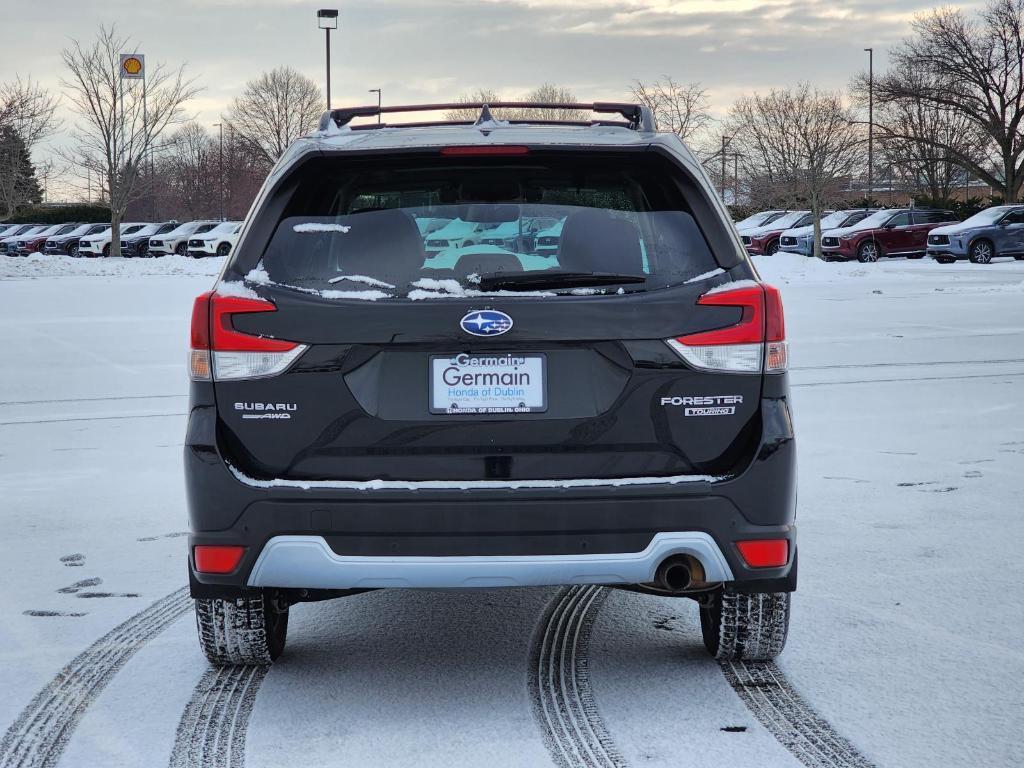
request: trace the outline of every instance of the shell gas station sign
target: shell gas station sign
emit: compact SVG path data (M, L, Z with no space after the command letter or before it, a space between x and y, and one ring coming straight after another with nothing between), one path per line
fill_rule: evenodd
M120 73L121 79L144 79L145 75L144 55L140 54L120 54Z

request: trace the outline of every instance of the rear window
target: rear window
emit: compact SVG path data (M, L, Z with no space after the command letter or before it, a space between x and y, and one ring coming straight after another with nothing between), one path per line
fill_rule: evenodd
M562 155L538 158L531 155L511 165L507 159L449 159L344 167L326 161L303 177L263 253L260 267L250 278L334 297L417 299L472 295L497 290L525 291L529 285L541 285L545 293L627 293L677 285L714 270L718 266L685 200L683 178L662 158L573 156ZM559 275L600 275L604 280L591 286L559 285Z

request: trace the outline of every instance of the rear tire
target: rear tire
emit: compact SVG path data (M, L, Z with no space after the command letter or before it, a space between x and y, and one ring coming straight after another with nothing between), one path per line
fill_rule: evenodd
M857 254L858 261L862 263L877 262L881 255L881 250L877 243L873 240L867 240L858 247Z
M216 599L195 599L195 608L199 643L209 662L216 666L239 665L269 665L283 652L287 634L288 608L278 609L272 600L264 595L232 600Z
M791 592L742 594L725 589L717 592L700 609L701 628L705 646L716 659L763 661L774 659L783 651L787 639L790 613Z

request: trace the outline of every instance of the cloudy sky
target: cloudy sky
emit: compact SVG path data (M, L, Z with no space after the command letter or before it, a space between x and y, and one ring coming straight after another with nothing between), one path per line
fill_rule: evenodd
M114 23L137 42L148 63L184 64L206 90L188 108L202 123L211 124L248 78L280 64L289 64L323 83L323 33L315 28L317 7L340 8L340 30L332 35L333 87L335 104L367 103L376 100L366 89L381 87L385 103L449 100L475 88L486 87L512 98L545 81L571 88L581 100L624 98L633 79L652 80L666 73L683 82L699 81L709 89L715 113L724 113L738 95L807 80L821 87L843 88L855 72L866 67L865 46L876 48L876 67L886 66L885 49L907 34L911 17L941 0L429 0L320 0L3 0L0 25L5 43L0 79L27 75L57 89L62 73L60 51L72 38L90 38L100 23ZM966 10L981 3L959 2Z

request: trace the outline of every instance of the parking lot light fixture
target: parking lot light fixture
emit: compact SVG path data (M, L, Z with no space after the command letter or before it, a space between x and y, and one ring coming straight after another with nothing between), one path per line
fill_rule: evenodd
M317 13L318 28L325 30L326 54L326 97L327 109L331 110L331 78L330 55L330 30L338 28L338 18L339 12L335 9L319 9Z

